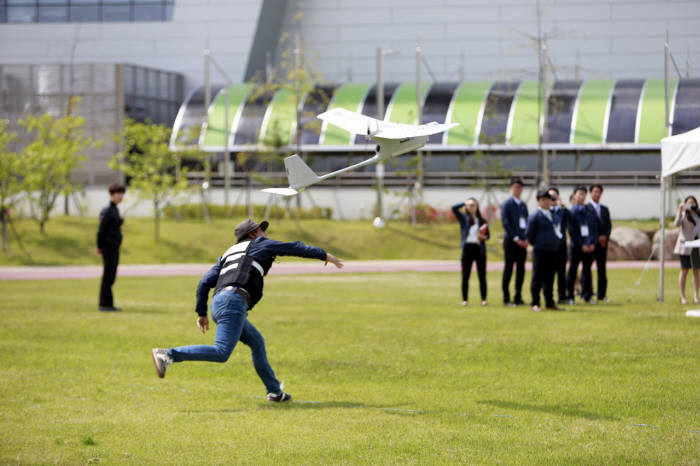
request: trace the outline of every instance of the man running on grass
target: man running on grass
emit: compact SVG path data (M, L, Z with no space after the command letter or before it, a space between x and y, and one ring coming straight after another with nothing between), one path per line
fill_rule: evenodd
M248 312L262 297L264 278L277 256L293 256L318 259L330 262L339 268L343 267L343 261L320 248L309 246L301 242L282 243L267 238L265 232L269 225L266 220L257 225L251 218L236 226L235 231L237 242L228 249L198 283L196 305L197 325L203 334L209 327L207 312L207 302L210 289L215 289L211 305L212 318L217 325L215 345L193 345L167 349L153 348L152 355L158 377L164 377L166 370L173 362L194 361L226 362L239 340L251 348L253 364L267 391L267 401L284 402L291 400L291 395L284 392L267 359L264 340L261 334L247 319Z

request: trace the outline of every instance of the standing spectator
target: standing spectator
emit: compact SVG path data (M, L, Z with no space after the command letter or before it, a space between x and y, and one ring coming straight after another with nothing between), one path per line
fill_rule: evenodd
M698 203L695 197L691 195L685 198L682 204L680 204L674 223L675 226L680 227L680 232L673 252L680 255L681 268L679 276L680 300L682 304L688 304L685 293L686 281L688 272L692 267L693 273L694 295L694 301L697 305L699 301L698 291L700 282L700 256L698 248L688 248L684 247L685 241L690 241L699 238L700 218L698 214Z
M511 306L524 304L521 291L524 279L525 265L528 243L526 237L528 210L524 202L520 199L524 185L520 178L513 178L510 183L510 189L512 196L503 203L501 209L501 218L504 230L504 240L503 245L505 262L502 280L503 301L505 305ZM514 298L511 303L509 288L514 264L516 268Z
M552 310L561 310L555 303L553 297L553 286L554 276L557 265L557 257L562 236L560 226L555 220L550 210L552 199L547 190L541 190L537 193L538 209L528 219L526 234L528 242L533 245L533 272L531 281L532 311L541 312L540 299L540 291L544 289L545 304L546 308Z
M611 222L609 210L607 206L600 204L600 199L603 192L603 187L599 184L590 185L590 195L591 199L590 204L595 212L598 232L598 239L595 247L594 256L597 272L597 297L598 301L610 302L607 296L607 284L606 265L607 259L608 243L611 232Z
M574 198L575 203L571 210L571 222L569 227L570 237L570 263L567 278L567 289L569 296L569 303L574 305L574 284L579 263L582 265L581 276L581 298L590 305L595 303L592 290L592 284L591 267L594 256L595 247L598 237L596 215L592 208L585 204L587 190L584 186L580 186L575 189Z
M119 183L115 183L109 186L110 202L108 206L102 209L97 234L97 254L102 256L103 264L103 273L101 282L99 302L99 310L105 312L122 310L114 306L112 287L115 281L119 258L119 251L122 240L121 226L123 222L118 210L117 205L122 202L126 189L124 185Z
M487 305L486 258L485 240L490 238L487 221L482 217L477 200L471 197L465 203L460 203L453 206L452 210L460 225L462 253L461 259L462 277L462 288L463 306L468 306L468 295L469 281L472 265L475 261L479 280L482 307Z
M571 211L564 206L559 194L559 190L555 187L550 187L548 192L552 198L552 205L551 210L554 221L554 223L559 225L562 236L555 260L556 263L555 272L557 279L557 284L558 304L566 304L567 300L566 275L566 266L568 261L567 240L567 232L571 217Z

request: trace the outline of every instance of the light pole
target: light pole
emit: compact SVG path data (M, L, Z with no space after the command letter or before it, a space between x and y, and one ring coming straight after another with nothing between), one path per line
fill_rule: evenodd
M383 72L383 56L399 55L397 51L390 49L385 49L379 45L376 54L376 107L378 120L384 120L384 95ZM384 162L378 162L375 170L377 195L376 208L376 216L373 223L375 227L382 228L385 224L383 217L383 186L384 166Z
M231 124L229 121L229 109L230 101L229 88L232 84L232 81L225 71L212 56L209 49L204 49L205 65L205 109L208 119L208 112L211 98L210 83L210 66L212 62L227 82L227 86L220 92L224 100L224 126L225 124L224 135L224 203L227 208L229 205L229 196L231 180L230 176L231 168L229 140L231 129ZM206 181L209 182L209 159L207 156Z
M420 125L422 121L423 111L422 73L422 65L423 59L422 48L419 44L416 48L416 90L417 112L417 124ZM422 153L419 148L417 151L418 164L417 169L417 181L420 194L423 184L423 164Z

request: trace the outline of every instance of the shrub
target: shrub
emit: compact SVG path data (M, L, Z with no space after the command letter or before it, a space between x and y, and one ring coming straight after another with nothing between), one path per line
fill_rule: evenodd
M292 207L288 209L277 206L272 206L269 211L267 218L282 219L292 218L305 219L332 219L332 208L326 207L315 207L308 209ZM165 218L180 219L204 218L204 209L202 204L185 204L181 205L170 205L164 208ZM212 218L243 217L248 216L248 208L244 205L238 205L226 207L221 205L210 205L207 207ZM267 207L264 205L253 205L253 217L258 220L264 218Z

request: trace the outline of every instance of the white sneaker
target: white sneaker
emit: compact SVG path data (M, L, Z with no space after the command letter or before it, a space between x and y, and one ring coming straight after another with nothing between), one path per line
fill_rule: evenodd
M152 353L153 360L158 377L164 378L168 366L174 362L170 356L167 353L165 349L153 348Z
M462 304L462 306L468 306L468 302L467 301L463 301Z

